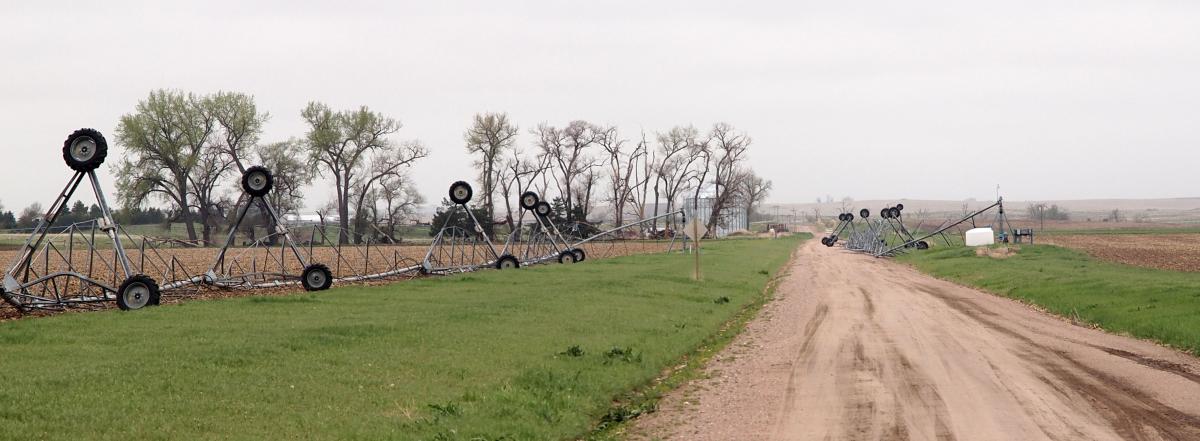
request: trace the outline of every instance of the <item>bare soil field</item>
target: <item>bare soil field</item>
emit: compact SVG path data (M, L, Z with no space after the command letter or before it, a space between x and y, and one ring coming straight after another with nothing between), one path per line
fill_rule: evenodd
M1163 346L1080 326L1015 301L938 280L900 263L826 248L810 240L797 253L774 298L740 336L712 360L703 379L694 381L665 396L655 412L639 418L629 430L630 439L641 440L975 440L1200 440L1200 360Z
M1200 234L1105 234L1101 235L1063 235L1045 236L1039 239L1039 243L1050 244L1079 250L1099 259L1137 266L1179 271L1200 272Z

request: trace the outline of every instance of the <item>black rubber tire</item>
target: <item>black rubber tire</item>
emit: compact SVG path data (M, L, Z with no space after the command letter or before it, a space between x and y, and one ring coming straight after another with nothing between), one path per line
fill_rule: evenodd
M868 218L870 214L869 210L864 208L860 210L859 214L860 218L864 219Z
M887 207L881 210L881 216L886 219L890 219L891 217L891 207Z
M586 252L580 248L575 248L570 250L575 257L576 262L582 262L586 260Z
M916 248L919 250L925 250L929 248L929 246L928 242L924 241L918 241L916 244Z
M138 274L129 277L121 284L117 291L117 305L122 310L136 310L148 306L158 305L160 302L160 291L156 281L148 276Z
M534 210L535 214L543 217L547 217L551 214L553 210L549 203L542 201L536 205Z
M560 264L572 263L576 263L577 259L575 255L569 250L563 251L559 253L558 260Z
M519 200L519 204L523 209L528 210L533 210L537 205L541 201L539 196L535 192L531 191L527 191L521 195Z
M902 211L904 210L904 206L902 203L898 203L895 207L898 211Z
M889 210L889 214L890 218L898 218L901 216L901 212L898 208L894 207Z
M248 194L255 197L262 197L267 195L273 188L273 175L269 169L261 166L254 166L249 168L242 174L241 181L241 188Z
M508 269L520 269L520 264L519 260L515 257L511 255L504 255L497 260L495 264L495 268L499 270Z
M855 218L853 213L846 213L847 221L853 221Z
M63 157L67 165L73 170L80 172L89 172L95 170L105 161L107 153L107 142L99 131L89 128L85 128L74 131L64 142L63 149ZM90 156L78 157L72 154L73 148L78 142L83 149L81 154L90 152ZM94 146L82 144L90 138Z
M828 247L829 245L829 238L827 237L822 237L820 243Z
M464 181L457 181L450 186L449 193L449 197L452 202L456 204L463 205L467 204L471 199L473 195L473 190L470 185L470 184Z
M326 290L331 286L333 278L331 272L327 266L323 264L311 264L304 269L301 275L301 283L306 291L321 291Z

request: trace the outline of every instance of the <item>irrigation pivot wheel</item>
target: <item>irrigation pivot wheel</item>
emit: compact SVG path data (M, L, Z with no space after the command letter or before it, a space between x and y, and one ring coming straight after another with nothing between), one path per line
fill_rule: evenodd
M452 202L456 204L463 205L467 204L471 200L473 193L471 186L466 181L457 181L451 185L449 192L449 196Z
M123 282L117 292L117 305L122 310L137 310L149 305L155 305L159 304L160 298L159 288L156 282L151 278L141 274L131 276Z
M327 289L331 286L332 280L332 274L326 265L320 264L312 264L305 268L301 276L301 283L306 291L322 291Z
M536 214L543 217L547 217L551 214L552 210L550 204L544 201L540 201L535 207L534 210Z
M916 244L916 248L919 250L925 250L929 248L929 246L928 242L921 240L923 241L918 241Z
M252 166L243 173L241 181L241 185L244 191L254 197L262 197L268 194L273 186L273 175L267 168L260 166Z
M559 254L558 258L559 264L567 264L576 263L577 259L573 252L568 250L569 251L563 251Z
M528 191L523 193L520 199L520 205L522 209L529 210L534 210L540 201L539 197L534 191Z
M575 257L575 262L582 262L586 260L586 254L583 249L579 248L575 248L570 251Z
M869 217L870 213L871 212L867 209L865 208L860 210L859 214L860 218L861 218L865 219Z
M63 147L63 158L70 168L78 172L89 172L98 168L105 160L107 153L107 142L101 133L95 129L85 128L74 131L65 141Z
M904 209L904 205L902 203L898 203L895 207L897 210L901 211Z
M516 257L506 254L498 259L495 265L496 269L502 270L509 269L515 269L520 268L520 264Z
M901 214L900 208L894 207L889 210L889 217L892 218L899 218Z

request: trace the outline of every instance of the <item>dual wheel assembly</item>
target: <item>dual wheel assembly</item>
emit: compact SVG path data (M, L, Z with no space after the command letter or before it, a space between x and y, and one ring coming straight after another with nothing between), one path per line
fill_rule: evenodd
M534 212L539 217L548 222L553 209L548 202L542 201L536 193L531 191L527 191L520 197L520 205L523 209ZM582 262L586 259L586 254L580 247L567 250L561 251L558 257L558 262L564 264Z

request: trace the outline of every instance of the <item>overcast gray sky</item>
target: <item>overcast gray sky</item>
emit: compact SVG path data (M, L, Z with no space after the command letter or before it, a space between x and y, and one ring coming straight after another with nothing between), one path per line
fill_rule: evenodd
M66 135L78 127L95 127L112 137L117 120L156 87L205 93L227 90L250 93L271 116L263 141L274 141L304 134L299 110L312 99L343 109L365 104L405 123L397 139L421 139L433 152L413 172L426 197L436 202L452 180L473 176L461 137L474 112L507 111L525 130L543 121L559 125L575 118L619 126L629 138L690 123L702 128L724 120L753 135L750 164L776 184L772 202L808 202L819 196L870 198L990 199L996 184L1011 199L1140 198L1196 196L1200 148L1200 1L965 1L601 2L396 2L204 1L195 3L115 0L99 2L4 2L0 9L0 202L14 211L34 201L49 202L70 175L59 150ZM320 206L333 192L310 189L310 206ZM531 148L532 136L524 133L519 144Z

